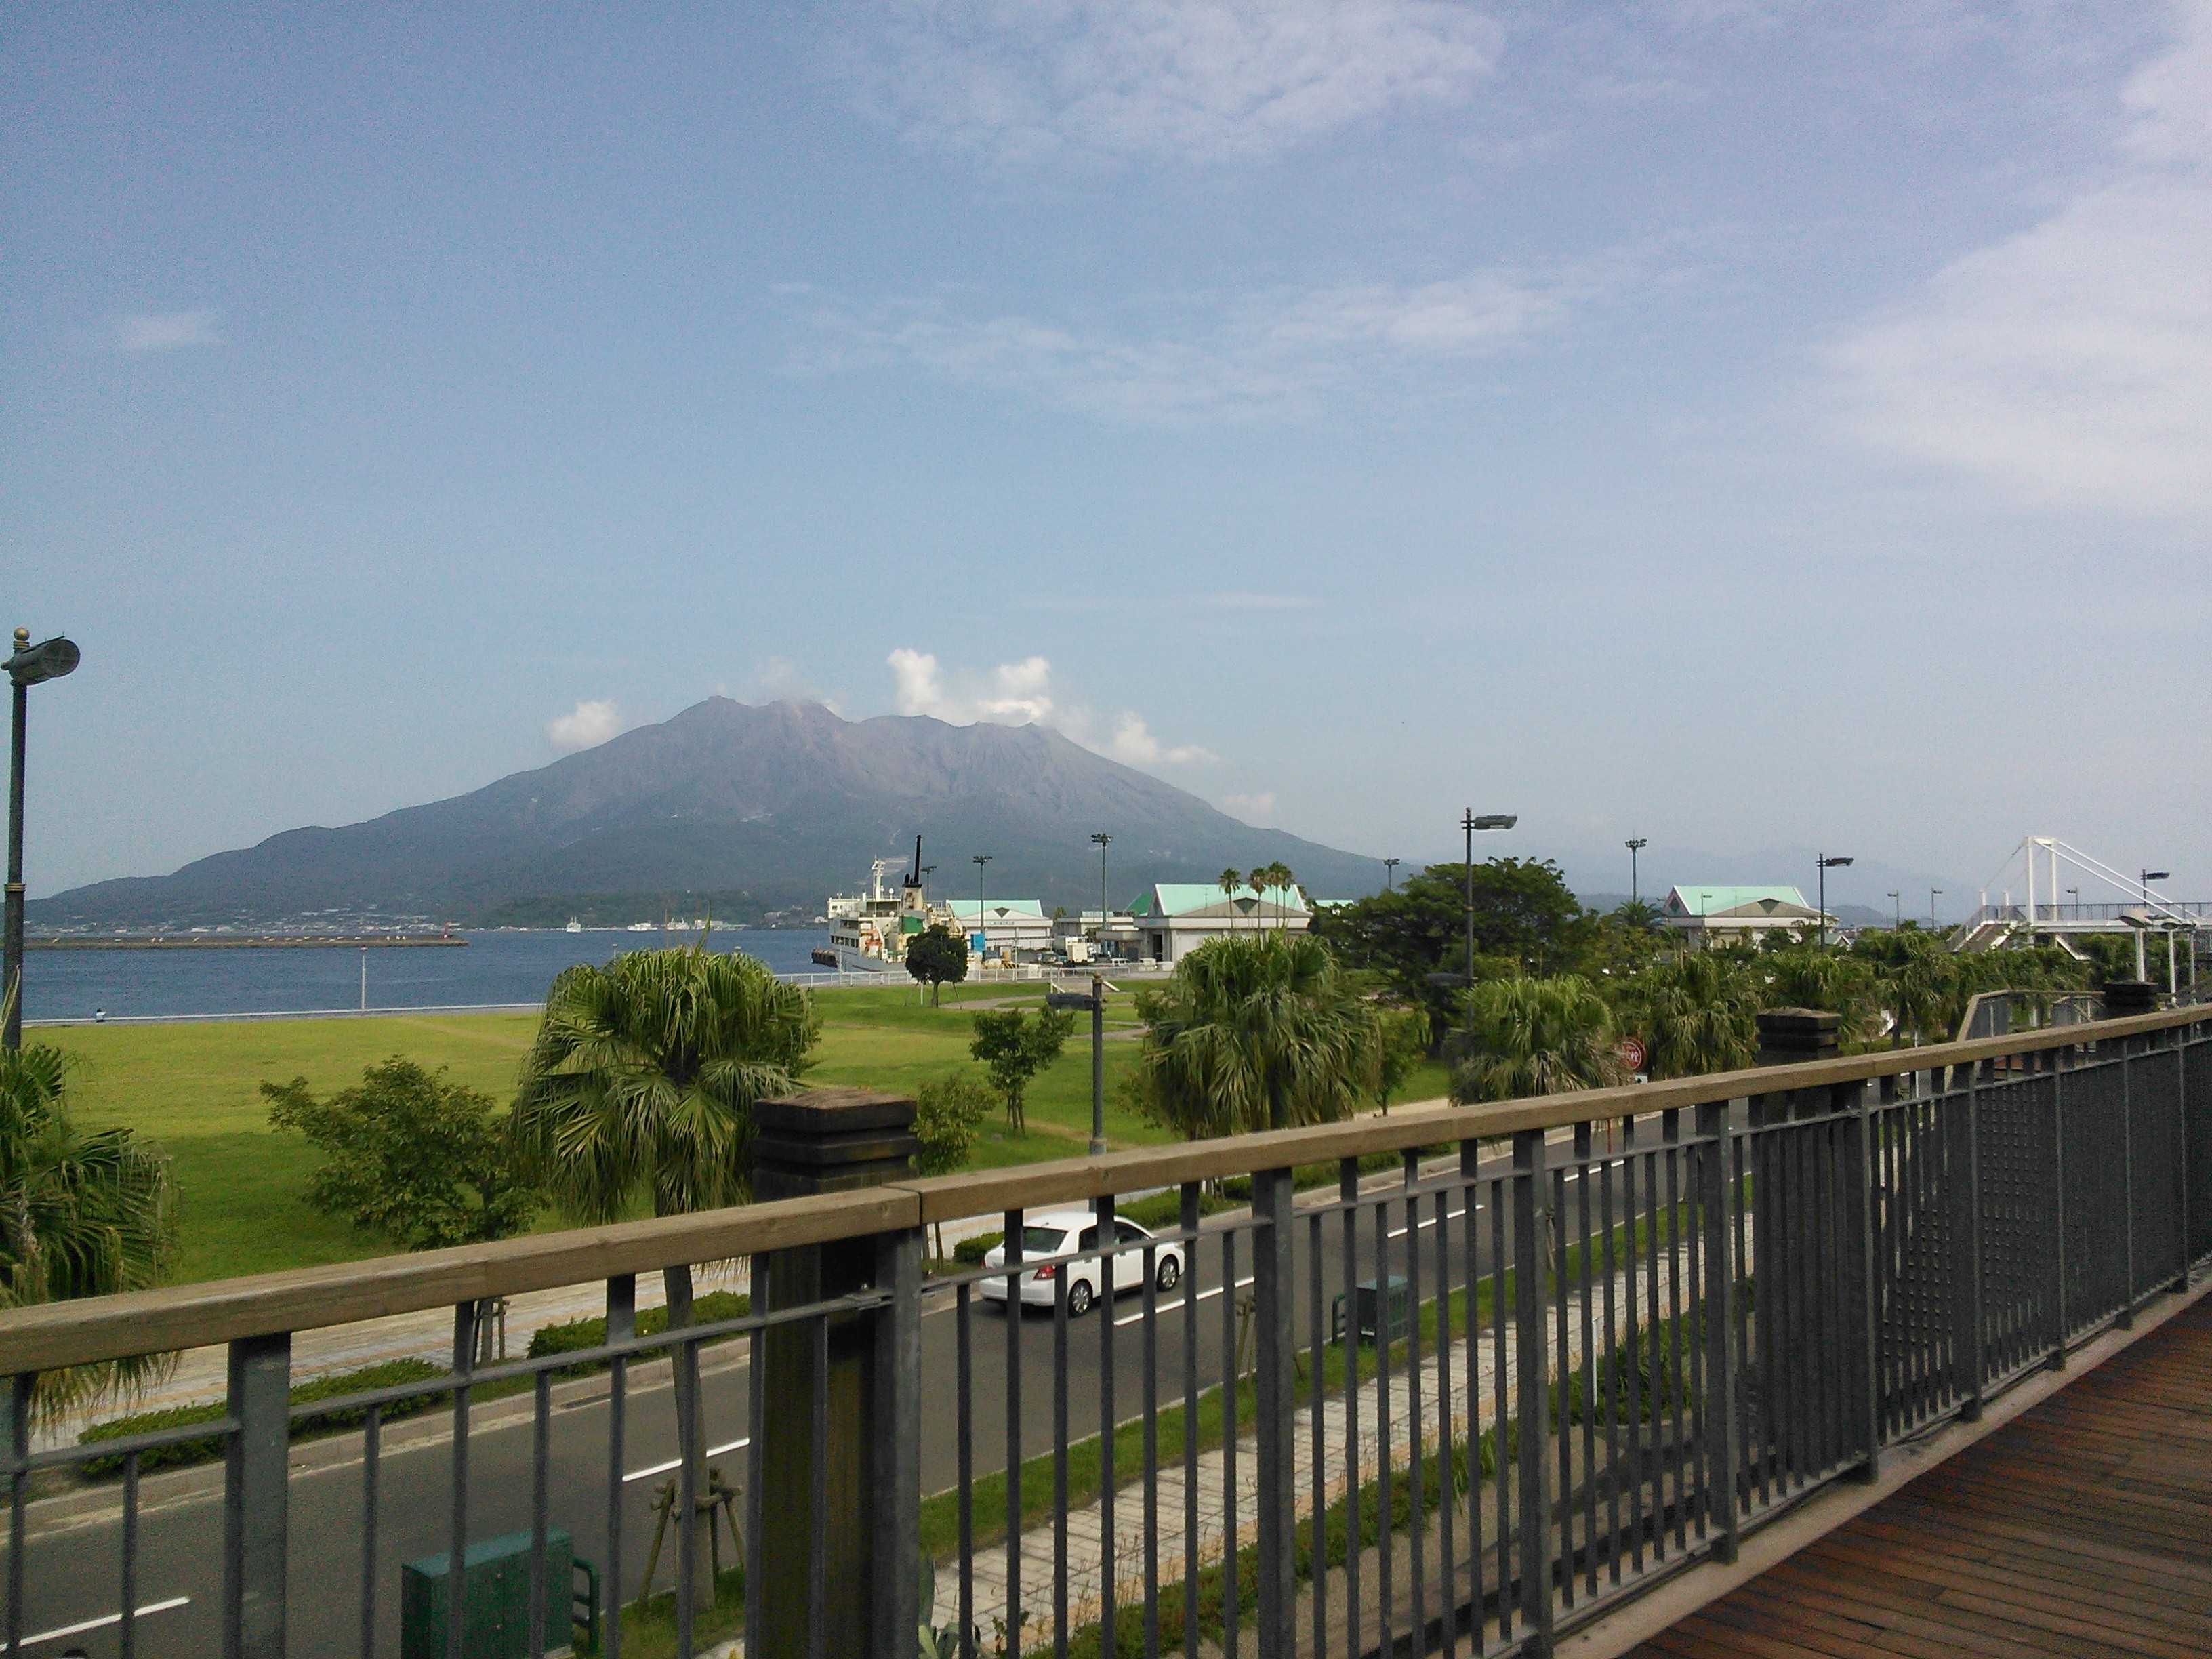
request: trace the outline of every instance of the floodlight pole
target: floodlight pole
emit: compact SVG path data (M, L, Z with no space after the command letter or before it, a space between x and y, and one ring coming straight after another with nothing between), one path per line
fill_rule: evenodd
M1382 860L1386 869L1386 892L1393 890L1395 869L1401 861L1399 858L1390 857Z
M1939 888L1931 887L1929 890L1930 896L1929 925L1931 932L1935 931L1937 926L1936 901L1943 890Z
M1516 814L1476 814L1469 808L1463 810L1462 826L1465 836L1465 918L1466 952L1464 966L1465 986L1468 992L1468 1031L1472 1039L1474 1012L1471 992L1474 982L1473 966L1474 952L1474 867L1472 854L1472 836L1478 830L1510 829L1518 821Z
M2171 872L2165 871L2153 872L2139 867L2139 878L2142 908L2147 927L2149 915L2148 884L2151 879L2167 879ZM2136 940L2136 977L2138 981L2148 981L2148 969L2144 939L2145 928L2137 928Z
M1640 891L1638 860L1639 851L1648 844L1648 838L1640 837L1627 840L1625 844L1632 857L1632 903L1640 902Z
M1901 931L1901 901L1899 892L1893 890L1886 895L1893 898L1893 933Z
M1103 952L1104 935L1108 917L1108 848L1113 838L1111 835L1102 832L1093 832L1090 839L1099 849L1101 859L1101 908L1100 924L1096 940L1097 951Z
M32 647L27 629L19 627L13 631L13 651L6 666L13 690L6 883L0 925L0 1001L5 1004L4 1024L0 1024L0 1047L18 1051L21 1045L24 933L23 845L28 686L71 673L79 663L78 647L59 635Z
M1820 947L1825 952L1827 947L1827 916L1825 900L1825 884L1826 872L1828 868L1847 866L1854 863L1854 858L1850 856L1831 857L1823 854L1816 854L1816 860L1819 873Z
M978 929L982 941L978 967L979 974L988 964L988 923L986 916L986 866L994 855L978 854L971 857L978 870L979 894Z

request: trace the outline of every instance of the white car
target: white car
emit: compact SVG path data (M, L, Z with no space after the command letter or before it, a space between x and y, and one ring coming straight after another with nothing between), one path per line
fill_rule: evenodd
M1095 1258L1072 1262L1047 1262L1019 1273L1020 1304L1050 1308L1056 1304L1058 1275L1067 1274L1067 1308L1070 1317L1083 1316L1103 1293L1102 1261ZM1026 1218L1020 1247L1024 1261L1097 1248L1096 1218L1088 1210L1072 1210ZM1118 1293L1142 1288L1145 1276L1145 1248L1154 1237L1138 1224L1117 1218L1115 1224L1121 1248L1114 1257L1114 1290ZM1178 1285L1185 1269L1185 1249L1180 1243L1166 1242L1155 1245L1153 1278L1158 1291L1168 1291ZM983 1279L980 1287L984 1298L1004 1302L1008 1290L1006 1277ZM983 1257L986 1267L1002 1267L1006 1261L1004 1243L994 1247Z

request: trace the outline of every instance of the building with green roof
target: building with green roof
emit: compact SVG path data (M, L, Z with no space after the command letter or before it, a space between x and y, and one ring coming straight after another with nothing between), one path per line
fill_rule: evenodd
M1797 887L1684 884L1670 888L1660 908L1660 922L1683 933L1690 944L1700 947L1739 942L1757 943L1770 933L1820 927L1821 913L1808 902ZM1832 915L1826 921L1831 930L1838 925Z
M1172 963L1206 940L1231 933L1277 927L1304 931L1311 925L1310 902L1296 885L1261 890L1244 884L1226 891L1218 884L1155 884L1133 901L1127 914L1136 933L1138 953L1146 960Z

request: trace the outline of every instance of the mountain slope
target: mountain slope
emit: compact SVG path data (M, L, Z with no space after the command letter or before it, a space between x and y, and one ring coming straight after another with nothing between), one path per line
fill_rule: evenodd
M823 895L861 882L872 857L904 857L921 832L936 893L974 893L976 853L990 854L987 890L1074 908L1097 903L1099 866L1091 832L1111 833L1110 890L1117 906L1152 880L1212 880L1223 867L1283 860L1312 891L1329 897L1364 892L1378 884L1376 861L1242 823L1173 786L1091 753L1045 727L951 725L924 717L885 716L853 723L811 702L750 705L715 697L597 747L466 794L341 828L303 828L194 862L167 877L108 880L35 902L29 909L41 925L274 924L317 912L481 921L586 895L660 896L680 912L685 894L744 892L754 908L818 909Z

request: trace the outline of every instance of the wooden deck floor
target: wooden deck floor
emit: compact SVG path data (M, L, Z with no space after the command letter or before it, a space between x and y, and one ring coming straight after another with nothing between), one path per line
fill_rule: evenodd
M1638 1656L1709 1656L1717 1659L1859 1659L1863 1656L2129 1655L2197 1659L2212 1652L2212 1298L2205 1298L2020 1417L1771 1570L1634 1650Z

